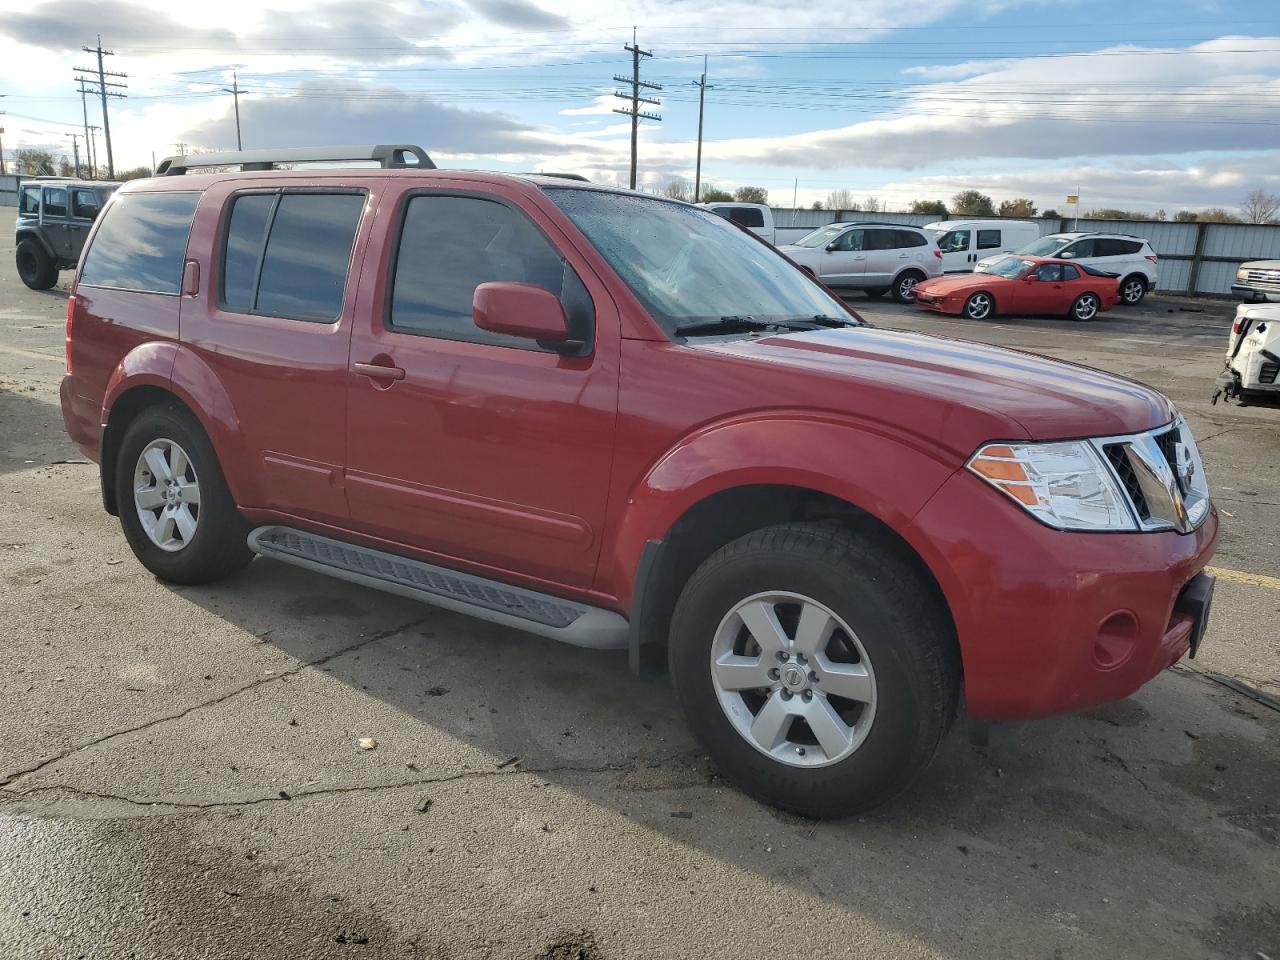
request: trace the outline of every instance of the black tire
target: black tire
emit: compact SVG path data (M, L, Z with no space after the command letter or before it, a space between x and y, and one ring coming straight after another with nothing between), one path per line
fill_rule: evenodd
M1120 302L1127 306L1135 306L1141 303L1148 291L1146 278L1140 274L1133 274L1124 278L1119 285Z
M995 299L991 294L985 291L980 291L971 295L966 301L962 310L963 317L973 320L988 320L996 316Z
M901 792L928 765L956 712L960 687L958 653L949 616L897 547L874 536L857 535L839 525L799 523L763 528L722 547L699 567L684 589L673 613L668 660L675 689L694 733L717 767L739 788L766 803L809 816L826 818L849 816L882 804ZM789 765L764 753L737 731L722 707L712 680L711 651L717 629L728 613L744 599L774 591L796 592L825 606L847 623L866 653L875 675L876 703L873 721L860 744L844 759L822 766Z
M1076 298L1068 314L1069 318L1077 321L1084 322L1090 321L1096 318L1100 310L1100 299L1095 293L1087 292Z
M881 298L888 292L888 288L872 288L864 290L865 295L870 299L877 299Z
M916 298L914 288L916 284L926 279L924 273L914 270L906 270L896 278L891 288L895 301L902 304L910 304L915 302Z
M251 526L240 514L228 488L210 440L194 417L177 403L146 409L130 424L122 440L116 465L116 489L118 513L126 539L139 561L159 579L181 584L200 584L220 579L244 567L254 556L245 542ZM154 441L165 440L178 444L188 457L199 484L200 499L194 534L181 548L170 552L155 543L144 529L134 497L135 472L142 452Z
M27 287L34 290L46 290L51 288L57 283L58 273L56 264L38 240L28 237L18 243L15 255L15 260L18 274Z

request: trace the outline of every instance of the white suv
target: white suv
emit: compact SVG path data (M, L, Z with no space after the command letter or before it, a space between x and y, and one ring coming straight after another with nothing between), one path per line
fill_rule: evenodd
M922 229L894 224L863 222L829 224L790 244L778 246L779 250L830 287L862 289L873 298L890 291L899 303L912 303L915 299L914 287L919 282L942 274L942 254L933 238Z
M1155 288L1158 278L1158 257L1148 241L1140 237L1118 234L1072 232L1048 235L1018 250L1017 254L1024 255L1073 259L1096 269L1115 274L1120 278L1119 289L1121 303L1134 306L1142 301L1147 292ZM980 272L1005 254L980 260L976 268Z

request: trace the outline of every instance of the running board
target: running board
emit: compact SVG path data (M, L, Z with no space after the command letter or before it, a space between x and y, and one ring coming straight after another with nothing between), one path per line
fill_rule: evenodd
M617 613L381 551L282 526L262 526L249 533L248 545L255 553L342 579L581 647L600 649L621 649L628 646L629 622Z

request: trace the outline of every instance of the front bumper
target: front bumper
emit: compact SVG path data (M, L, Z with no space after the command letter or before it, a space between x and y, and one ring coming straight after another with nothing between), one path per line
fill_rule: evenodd
M1240 284L1232 284L1231 289L1232 295L1238 299L1248 302L1259 303L1280 302L1280 291L1267 290Z
M1042 525L963 469L953 476L915 518L911 538L937 578L951 610L961 648L967 709L976 719L1007 720L1045 716L1126 697L1198 645L1207 622L1208 602L1197 602L1191 589L1213 554L1219 529L1216 509L1192 532L1097 533L1063 532Z

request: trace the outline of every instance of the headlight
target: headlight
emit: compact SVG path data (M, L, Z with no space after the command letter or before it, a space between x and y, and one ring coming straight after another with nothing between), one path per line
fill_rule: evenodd
M1092 445L1082 441L1040 443L992 443L981 448L967 463L968 469L997 488L1045 524L1063 530L1130 531L1137 529L1124 494Z

